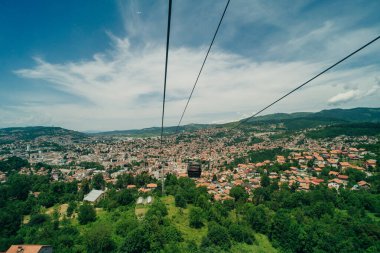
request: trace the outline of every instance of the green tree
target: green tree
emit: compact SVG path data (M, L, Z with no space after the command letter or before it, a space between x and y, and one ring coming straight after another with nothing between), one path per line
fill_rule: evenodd
M153 203L146 214L146 216L156 216L161 218L167 215L168 215L168 211L164 203L163 203L157 199Z
M270 185L270 180L269 176L265 173L264 173L261 178L261 185L262 187L266 187Z
M231 238L237 242L240 242L249 244L253 244L254 240L254 236L250 228L242 224L237 224L235 223L230 226L228 231Z
M85 243L87 247L87 252L90 253L101 253L110 252L115 248L115 244L111 237L112 233L112 229L110 225L107 223L94 223L84 234Z
M32 187L31 181L29 176L25 175L13 174L15 175L10 176L7 183L9 187L8 192L10 197L13 198L20 200L26 200Z
M27 160L14 156L13 156L1 161L0 162L0 171L7 173L12 171L16 171L24 167L30 167L30 165Z
M181 234L179 230L173 225L162 226L162 235L166 244L169 243L177 243L183 241L182 235Z
M150 249L150 243L149 234L140 227L138 227L129 232L121 246L119 250L120 253L141 253L148 252Z
M72 215L75 211L77 207L77 203L74 201L70 201L68 205L67 212L67 216L69 217L73 216Z
M81 184L81 190L84 195L89 193L90 191L90 184L88 180L86 179L82 181Z
M203 222L203 213L201 208L197 207L193 207L190 209L189 216L189 223L190 227L196 228L200 228L204 225Z
M207 236L202 240L202 246L206 247L212 245L216 245L222 248L222 249L227 250L231 247L231 243L228 231L225 227L218 224L214 222L210 222L208 228Z
M271 193L269 188L267 188L262 187L255 189L253 192L253 199L255 204L261 204L265 202L265 201L269 201L271 197Z
M271 227L270 238L276 241L280 244L282 248L288 250L292 252L297 252L300 246L299 239L300 231L300 227L296 221L288 214L287 214L285 210L281 209L276 212L276 213L273 219L273 222Z
M271 221L273 216L271 210L267 207L261 204L257 206L252 206L252 205L247 209L245 217L248 224L250 224L251 228L257 232L261 233L266 234L270 231Z
M347 169L346 173L349 177L349 180L354 183L357 182L362 181L360 180L365 180L366 178L366 174L364 172L354 169L351 168Z
M236 202L241 201L245 202L248 198L249 197L248 194L245 189L241 186L236 186L231 188L229 195L234 198Z
M50 220L50 217L48 215L44 214L33 214L32 216L31 214L30 220L28 224L32 226L37 226L46 222Z
M102 174L101 173L97 173L99 174L94 175L92 179L92 187L95 189L100 190L104 189L105 185L105 181Z
M128 205L135 201L135 197L131 190L125 189L117 193L117 202L121 205Z
M127 215L129 216L124 217L116 223L115 230L116 234L122 237L126 237L128 233L132 230L137 228L139 224L137 219L134 213L130 214Z
M78 218L79 223L82 225L92 222L96 220L96 212L93 206L88 204L84 204L79 207Z
M57 199L56 199L52 193L48 192L42 192L38 197L38 203L43 206L47 208L51 207L55 204Z
M183 196L182 194L178 193L175 196L175 206L177 207L186 208L187 204L186 200Z

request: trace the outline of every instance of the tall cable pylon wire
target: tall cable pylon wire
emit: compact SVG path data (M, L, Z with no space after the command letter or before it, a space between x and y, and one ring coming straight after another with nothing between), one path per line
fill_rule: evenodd
M163 96L162 111L162 116L161 129L160 148L161 154L162 152L163 141L164 125L165 110L166 92L167 77L168 59L169 48L170 34L171 14L172 4L172 0L169 0L168 17L167 31L166 44L166 56L165 65L164 84ZM161 164L162 168L162 194L164 194L164 166L162 165Z
M380 35L358 49L348 55L329 67L297 87L292 90L276 100L270 104L266 106L259 111L257 112L253 115L243 120L239 121L239 123L235 126L230 129L232 130L237 128L241 125L245 123L251 119L255 117L267 109L283 99L291 94L309 83L333 68L346 60L357 53L365 48L379 39L380 39Z
M225 7L222 15L219 22L216 30L213 37L207 52L197 77L190 94L188 98L187 102L183 111L180 119L176 129L176 133L178 133L179 128L186 111L193 94L194 91L198 82L199 78L201 74L207 59L216 37L224 17L227 9L229 5L230 1L231 0L228 0Z

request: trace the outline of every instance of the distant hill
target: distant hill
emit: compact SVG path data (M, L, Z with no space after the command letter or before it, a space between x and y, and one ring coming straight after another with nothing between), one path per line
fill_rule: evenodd
M323 110L319 112L314 114L314 116L318 117L329 118L333 118L347 121L352 122L380 122L380 108L354 108L352 109L339 109ZM309 117L311 116L310 114Z
M338 109L324 110L315 113L309 112L283 113L278 113L255 117L244 124L262 125L278 123L283 123L288 130L296 130L316 127L323 125L369 122L375 123L380 122L380 108L355 108L351 109ZM143 137L160 136L161 127L153 127L149 128L130 130L121 130L96 133L95 135L115 136L119 135L136 136ZM181 126L179 129L180 132L185 131L192 131L214 127L230 127L235 125L232 121L231 123L216 125L218 124L192 124ZM164 132L166 134L173 134L177 131L175 126L165 127Z
M380 122L380 108L355 108L351 109L339 109L323 110L319 112L314 113L306 112L301 112L286 114L288 113L279 113L261 116L251 119L245 124L261 125L271 123L283 123L286 128L290 130L294 130L315 127L321 125L326 125L348 123L357 123L368 122L375 123Z
M129 136L148 137L159 136L161 132L161 127L153 127L149 128L140 129L126 130L121 130L102 132L96 133L93 135L112 136L125 135ZM209 124L190 124L188 125L180 126L178 130L179 131L195 131L201 129L210 128L215 126L217 125ZM164 127L164 134L173 134L176 132L177 128L176 126L172 126L168 127Z
M380 108L354 108L352 109L338 109L324 110L314 113L309 112L285 113L278 113L255 117L243 125L261 125L282 123L287 130L298 130L320 126L340 124L361 123L380 123ZM69 137L73 139L81 139L90 136L119 136L142 137L152 137L160 135L161 127L154 127L141 129L125 130L120 130L86 134L58 127L47 127L37 126L35 127L16 127L0 129L0 144L17 140L32 140L42 136ZM189 132L207 128L220 127L229 127L234 126L236 122L232 122L225 124L191 124L180 126L179 131L182 132L184 131ZM174 134L176 131L176 126L172 126L164 128L164 134Z
M24 140L26 141L33 140L39 137L67 137L73 139L79 139L84 138L87 136L86 134L58 127L52 127L35 126L31 127L18 127L4 128L0 129L0 142L6 143L7 142L17 140Z
M338 124L325 127L324 128L308 132L306 135L307 137L315 139L328 138L333 138L341 135L350 136L373 136L380 135L380 123L365 122L367 123L354 123Z
M249 120L248 122L266 121L281 120L286 120L290 119L301 118L306 117L310 115L312 115L315 113L307 112L298 112L294 113L277 113L260 116L258 116Z
M335 119L340 121L353 122L380 122L380 108L353 108L351 109L337 109L323 110L319 112L314 113L308 112L284 113L278 113L261 116L256 117L248 121L249 122L280 120L296 119L303 118Z

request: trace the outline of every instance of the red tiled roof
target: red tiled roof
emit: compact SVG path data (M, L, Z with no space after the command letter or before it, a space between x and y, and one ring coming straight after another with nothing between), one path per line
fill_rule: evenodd
M335 175L335 176L339 175L339 172L334 171L330 171L329 174L330 175Z
M359 186L363 186L369 184L367 182L362 180L363 181L359 181L358 184Z
M25 253L39 253L42 248L46 247L50 247L51 246L41 245L13 245L5 252L8 253L16 253L20 252ZM23 251L20 250L22 249Z
M347 162L340 162L339 164L344 167L348 167L352 165L351 164Z
M343 180L347 180L349 177L346 175L338 175L338 178Z

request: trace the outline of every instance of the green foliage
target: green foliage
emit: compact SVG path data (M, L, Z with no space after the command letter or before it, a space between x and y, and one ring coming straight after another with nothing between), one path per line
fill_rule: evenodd
M130 232L127 235L119 251L121 253L139 253L148 252L150 249L149 235L146 233L142 227L137 227L139 228L134 229Z
M207 235L202 241L202 247L208 248L207 247L215 245L220 247L224 250L227 250L232 246L229 234L227 228L214 222L210 222L208 226L208 231Z
M260 183L262 187L268 187L270 184L270 180L269 176L265 173L264 173L261 178L261 182L260 180L261 183Z
M135 201L136 197L136 192L132 190L126 189L120 190L122 191L117 192L116 197L116 201L121 205L129 205Z
M115 244L111 236L112 232L112 227L107 223L93 223L84 234L85 242L87 248L87 252L90 253L101 253L110 252L115 248Z
M135 178L134 182L136 183L133 183L139 187L140 187L144 186L150 183L156 183L156 179L155 179L150 175L146 172L145 172L138 174Z
M126 237L129 232L130 231L136 228L139 224L137 218L136 219L135 215L127 215L129 216L125 217L117 222L116 224L115 231L117 235L124 237Z
M96 212L93 206L88 204L84 204L79 207L78 216L78 218L79 224L83 225L94 221L96 220Z
M86 169L87 169L104 170L104 166L96 162L89 162L83 161L78 164L78 166L80 166Z
M259 206L248 205L245 217L246 221L251 227L254 231L261 233L266 234L270 231L271 222L272 222L273 213L269 208L262 204L258 205Z
M204 225L203 220L203 214L204 216L202 209L198 207L193 207L190 209L189 216L189 226L195 228L200 228Z
M342 124L329 126L324 128L320 130L315 130L307 133L306 136L310 138L316 139L325 138L333 138L341 135L352 136L372 136L377 135L380 133L379 131L380 127L380 123L353 123L349 124Z
M254 236L252 232L248 227L243 224L239 224L235 223L236 224L232 224L229 228L229 234L231 238L232 239L237 242L245 243L250 244L250 245L254 243Z
M13 198L19 200L26 200L29 194L29 192L32 188L31 182L31 178L30 177L26 175L15 174L11 176L10 176L7 183L9 188L8 189L8 193L10 198Z
M378 160L380 157L380 141L377 142L373 144L360 144L356 147L359 148L363 148L368 151L372 153L374 153Z
M125 188L129 185L131 185L135 184L135 180L132 174L122 174L117 177L117 181L115 186L117 189L121 189Z
M236 202L240 201L245 202L248 198L249 197L248 194L245 189L241 186L235 186L231 188L230 193L229 195L234 198Z
M349 168L344 172L349 176L349 180L355 183L366 179L366 174L363 172L355 169Z
M204 194L200 194L197 198L195 204L197 206L203 209L204 210L208 210L210 208L210 204L208 196Z
M187 204L186 200L180 193L177 193L176 197L175 195L175 203L176 207L186 208Z
M380 227L379 223L380 211L380 200L376 184L380 176L375 175L365 179L372 184L370 190L351 191L347 189L331 190L323 186L317 187L309 192L292 191L286 187L278 189L273 182L253 191L253 203L244 203L245 197L241 199L244 188L238 187L231 189L233 196L239 201L212 202L206 188L197 188L192 179L177 179L170 175L168 181L173 195L164 197L154 196L153 204L145 207L147 211L144 217L137 218L135 214L134 202L138 192L125 189L118 190L109 190L105 199L107 203L104 209L99 209L97 214L92 206L85 204L78 208L78 223L73 219L67 219L58 213L59 203L69 203L67 212L68 216L76 209L77 193L77 182L69 183L56 182L50 183L48 177L12 175L9 181L0 185L0 250L4 251L12 244L52 244L56 253L81 252L268 252L273 250L269 242L265 241L267 246L263 247L263 240L268 236L273 244L282 252L378 252L380 248ZM181 202L172 197L182 195L189 209L176 208L175 203ZM55 206L47 211L40 205L46 197ZM28 192L19 192L16 188L19 179ZM41 191L40 197L35 198L29 191ZM30 215L29 222L21 225L24 215ZM356 178L355 171L347 170L351 177Z
M274 217L271 229L270 238L279 243L281 247L288 250L292 252L296 252L300 246L299 241L300 230L299 226L295 220L288 214L284 210L280 210L276 212Z
M50 217L48 215L44 214L33 214L32 216L31 214L30 220L28 224L32 226L36 226L44 223L49 221L50 219Z
M77 203L74 201L70 201L68 205L67 212L67 216L70 217L71 217L73 213L74 213L77 208Z
M167 215L168 215L168 211L165 205L165 204L160 201L154 201L154 202L151 206L146 215L148 216L152 216L163 217Z
M265 202L265 201L269 201L271 197L271 191L269 187L262 187L255 189L253 192L253 200L255 204L261 204Z
M249 151L248 153L249 161L252 162L261 162L267 160L274 160L277 155L282 155L286 157L289 155L290 152L291 151L280 148L276 148L274 149L270 149L255 151Z
M14 140L23 140L28 141L33 140L41 136L51 137L64 136L69 136L73 138L79 139L80 138L85 138L86 136L85 134L65 129L58 127L48 127L37 126L33 127L18 127L6 128L0 129L0 136L4 135L5 136Z
M27 160L14 156L12 156L7 159L3 160L0 161L0 171L5 172L3 173L8 173L12 171L17 171L21 168L26 167L30 167L30 165Z
M92 186L94 189L101 190L105 188L105 181L102 174L100 173L95 175L94 175L92 179Z
M85 179L85 181L84 179L81 183L81 190L83 194L84 195L89 193L91 189L90 188L90 183L89 181Z

